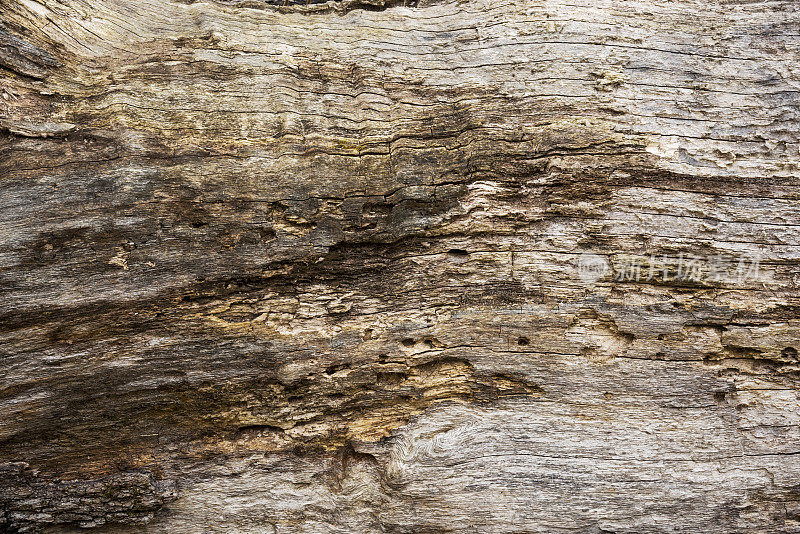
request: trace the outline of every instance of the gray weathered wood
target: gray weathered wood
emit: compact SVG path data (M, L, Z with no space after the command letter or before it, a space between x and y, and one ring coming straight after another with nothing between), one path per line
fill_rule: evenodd
M403 533L476 532L800 532L799 302L800 218L800 9L794 0L465 1L199 2L168 0L0 0L0 525L0 531L194 532ZM586 260L609 268L591 280Z

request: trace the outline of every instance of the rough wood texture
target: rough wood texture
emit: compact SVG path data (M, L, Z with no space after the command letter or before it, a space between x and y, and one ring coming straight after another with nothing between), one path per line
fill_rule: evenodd
M99 532L432 533L459 532L800 532L799 292L800 228L800 9L794 0L532 0L281 2L180 2L172 0L0 0L0 410L0 532L69 532L88 526Z

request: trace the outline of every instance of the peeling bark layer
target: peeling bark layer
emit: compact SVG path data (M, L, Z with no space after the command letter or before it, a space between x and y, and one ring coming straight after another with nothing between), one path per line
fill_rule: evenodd
M69 532L93 526L97 532L800 532L799 293L800 199L800 7L793 1L704 0L506 1L181 2L174 0L0 0L0 409L0 532Z

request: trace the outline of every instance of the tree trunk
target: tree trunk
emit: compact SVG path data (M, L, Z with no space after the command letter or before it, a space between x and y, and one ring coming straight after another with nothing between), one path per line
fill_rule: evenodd
M0 532L71 532L86 526L100 532L431 533L458 532L800 532L800 204L800 6L793 0L502 0L354 0L315 2L132 0L0 0L0 522Z

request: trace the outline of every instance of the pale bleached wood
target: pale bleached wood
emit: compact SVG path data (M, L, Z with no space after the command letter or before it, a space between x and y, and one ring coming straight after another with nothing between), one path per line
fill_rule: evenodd
M0 531L195 532L616 532L800 532L798 341L800 15L795 1L461 1L299 3L85 0L0 0L0 363ZM673 279L615 280L627 264L664 267ZM597 281L587 281L579 266L590 253L614 267ZM675 280L678 257L700 262L701 278ZM736 278L737 261L758 257L759 272ZM707 270L718 263L730 271L717 280Z

